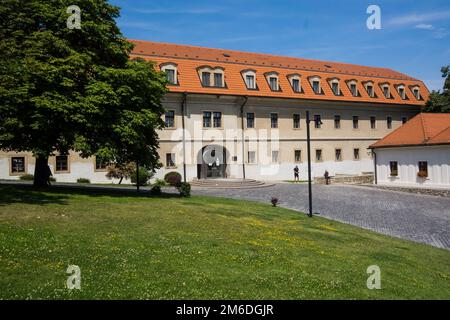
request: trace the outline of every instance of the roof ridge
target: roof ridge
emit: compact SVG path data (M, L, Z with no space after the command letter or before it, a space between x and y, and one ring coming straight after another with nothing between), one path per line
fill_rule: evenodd
M427 143L427 142L429 139L426 132L425 127L425 120L422 112L418 115L420 115L420 119L422 124L422 131L424 136L424 140L423 143Z

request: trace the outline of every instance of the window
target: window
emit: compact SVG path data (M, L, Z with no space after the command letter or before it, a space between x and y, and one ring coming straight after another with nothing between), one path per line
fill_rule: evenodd
M397 176L398 174L398 166L397 161L390 161L390 175L393 176Z
M331 87L334 94L335 95L340 95L339 87L339 83L336 81L335 81L331 83Z
M68 157L66 156L56 156L56 161L55 172L64 172L68 171Z
M357 95L358 97L357 87L355 83L351 83L350 86L350 90L352 95L356 97Z
M254 151L248 151L248 163L252 163L252 164L256 163L256 152Z
M301 162L301 150L294 150L294 158L295 162Z
M319 115L314 115L314 122L315 128L320 129L321 127L322 122L321 121L321 116Z
M203 113L203 126L204 128L208 128L211 127L211 112L206 111L204 112Z
M407 121L407 116L406 118L405 116L401 118L402 124L405 124Z
M374 90L373 85L367 85L366 87L368 95L371 97L374 97Z
M414 87L412 91L416 99L419 100L421 99L419 88L416 87L415 89Z
M272 151L272 161L273 163L277 163L278 161L278 159L279 151Z
M340 129L341 127L341 119L340 115L335 115L334 118L334 128L336 129Z
M376 129L376 118L375 116L371 116L370 119L370 128L372 129Z
M220 112L213 112L213 127L216 128L220 128L222 126L221 121L222 117L222 113Z
M255 83L255 76L253 75L247 75L245 76L246 84L247 88L250 89L254 89L256 88Z
M210 86L210 82L211 74L210 72L202 72L202 85L205 86Z
M357 116L353 116L353 129L358 129L359 127L359 117Z
M108 161L106 161L100 157L96 156L95 159L95 168L97 171L106 170L109 164Z
M278 78L276 77L269 77L269 84L272 91L278 91Z
M292 79L292 87L294 92L301 92L300 87L300 80L298 79Z
M312 84L313 90L316 94L320 94L320 82L318 80L314 80L313 82L312 80Z
M223 77L222 73L214 73L214 86L219 87L223 87Z
M419 169L418 176L421 177L428 177L428 165L427 161L419 161L418 164Z
M160 67L161 71L165 73L167 81L170 83L168 84L177 84L177 65L174 63L168 62L160 65Z
M385 98L389 99L391 98L390 94L389 85L384 85L382 86L383 92L383 96L384 94Z
M353 159L355 160L359 160L360 158L360 149L358 148L354 148L353 151Z
M338 161L342 161L342 149L335 149L335 160Z
M11 160L11 173L15 174L20 173L25 173L25 157L12 157Z
M316 157L316 162L321 162L322 160L322 151L321 149L317 149L315 153Z
M387 125L387 129L392 129L392 117L388 116L386 120Z
M299 129L300 127L300 114L293 114L293 128L295 129Z
M175 153L166 153L166 166L167 168L171 168L175 167Z
M174 120L175 122L175 111L173 110L169 110L165 112L165 127L169 128L173 128L175 125Z
M175 71L174 69L165 69L166 77L167 81L171 84L176 84Z
M254 128L255 122L255 114L253 113L247 113L247 118L246 116L247 122L247 128Z
M278 128L278 114L276 113L272 113L270 114L271 120L271 128Z
M400 96L402 99L406 99L405 90L403 86L399 86L398 88L398 92Z

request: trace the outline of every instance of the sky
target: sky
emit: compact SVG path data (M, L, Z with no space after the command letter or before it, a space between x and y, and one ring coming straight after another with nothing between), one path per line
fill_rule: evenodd
M121 16L116 20L126 38L156 41L271 54L390 68L424 81L430 90L442 90L443 82L440 71L441 67L450 64L450 0L399 0L377 1L353 0L294 0L229 0L225 1L183 0L109 0L121 8ZM365 24L370 15L367 11L368 5L378 5L381 10L381 29L369 30Z

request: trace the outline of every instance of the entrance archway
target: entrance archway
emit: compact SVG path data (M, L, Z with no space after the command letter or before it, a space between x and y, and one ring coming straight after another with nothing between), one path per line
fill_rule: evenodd
M207 145L200 150L197 157L197 179L223 178L227 178L227 151L224 146L214 145Z

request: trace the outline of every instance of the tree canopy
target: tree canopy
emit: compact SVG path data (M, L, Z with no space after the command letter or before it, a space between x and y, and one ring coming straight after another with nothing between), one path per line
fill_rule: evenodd
M424 112L442 112L446 113L450 112L450 65L441 68L442 76L445 80L442 92L433 90L430 94L429 100L427 102L424 108Z
M148 168L158 167L159 163L157 152L158 144L157 130L164 126L161 116L164 111L161 100L166 91L164 74L156 71L152 63L140 59L130 60L129 55L133 47L120 32L115 20L119 15L119 8L111 5L105 0L80 0L76 2L81 11L81 29L70 29L67 25L68 16L67 9L74 2L70 0L3 0L0 12L0 148L9 151L31 151L36 158L35 185L43 185L42 170L47 169L48 157L56 153L66 154L71 149L85 157L97 154L123 163L135 161Z

